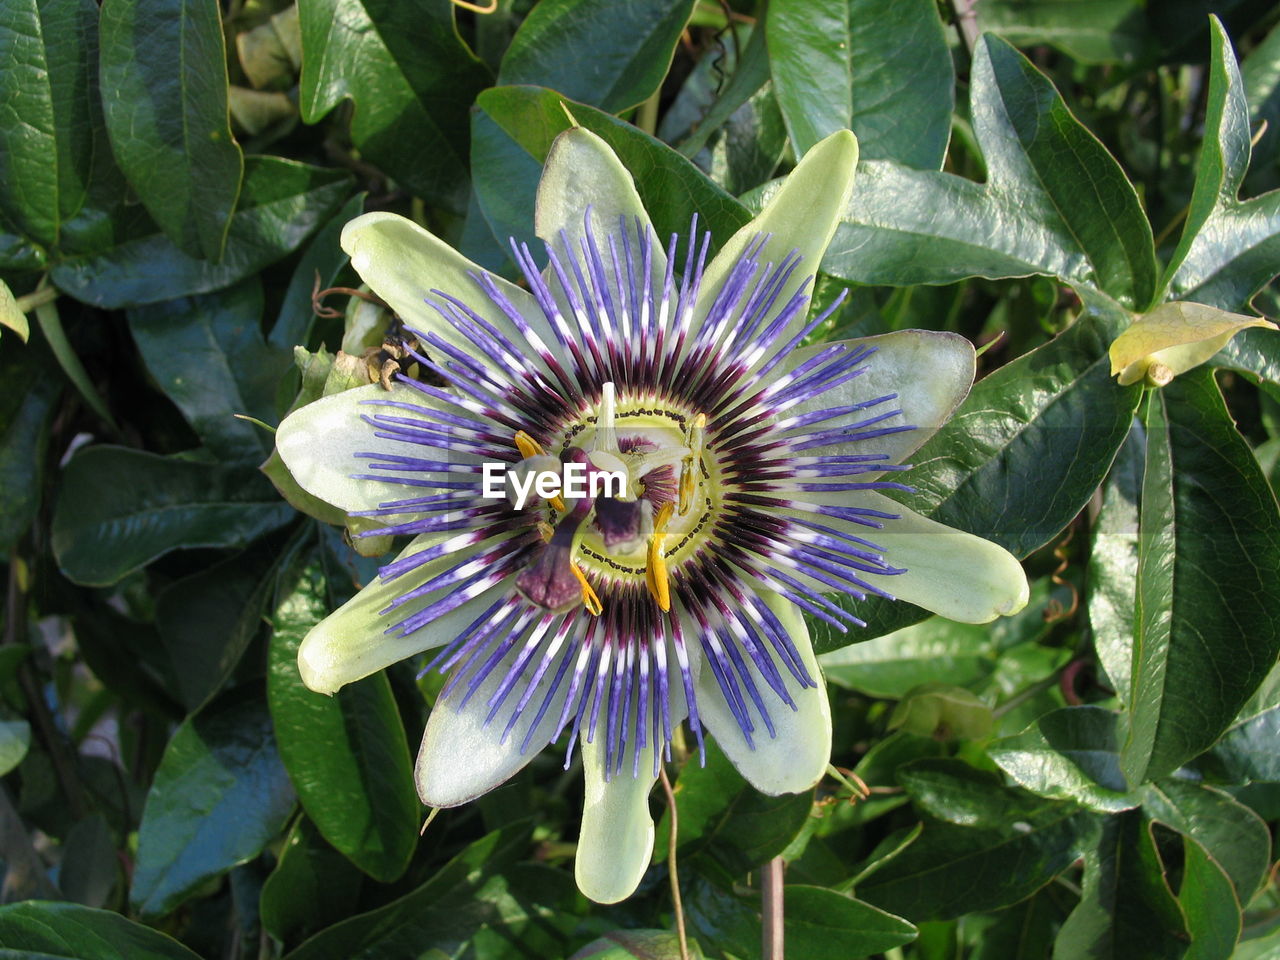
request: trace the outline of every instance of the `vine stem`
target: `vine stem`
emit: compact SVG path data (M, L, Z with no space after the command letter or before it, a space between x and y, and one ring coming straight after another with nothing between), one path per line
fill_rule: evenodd
M661 767L659 772L670 815L670 826L668 842L668 869L675 916L675 924L678 940L680 960L690 960L688 948L682 900L679 885L677 862L678 817L676 800L665 767Z
M784 863L780 856L772 859L765 865L762 877L762 950L763 960L784 960L784 899L783 895Z

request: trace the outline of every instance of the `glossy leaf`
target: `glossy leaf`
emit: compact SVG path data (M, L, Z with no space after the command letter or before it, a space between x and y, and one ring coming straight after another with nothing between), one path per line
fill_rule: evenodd
M349 177L343 173L273 157L257 157L246 161L244 182L236 212L232 216L225 249L219 263L197 259L182 252L152 224L146 224L103 253L68 258L52 268L51 277L59 290L96 307L115 308L154 303L172 298L210 292L244 279L293 251L336 211L349 191Z
M1264 40L1253 48L1240 64L1241 78L1244 85L1250 112L1250 129L1259 130L1262 124L1267 124L1253 146L1250 166L1245 182L1248 195L1253 196L1280 185L1280 29L1273 27Z
M1051 955L1053 941L1067 913L1068 894L1060 888L1051 884L1027 899L996 914L993 923L983 931L972 955L972 960L1044 960Z
M104 0L101 17L102 43L101 79L106 126L115 158L147 211L170 239L188 255L216 262L221 260L244 171L244 157L229 128L226 55L219 7L216 0Z
M1192 943L1187 955L1192 960L1230 960L1242 928L1241 905L1226 874L1201 845L1192 839L1186 838L1184 844L1183 877L1178 896Z
M924 758L899 767L896 775L915 807L923 814L936 820L965 827L1001 830L1018 821L1033 822L1047 815L1054 816L1056 807L1022 790L1005 786L999 774L975 768L960 760Z
M1280 246L1280 192L1275 191L1244 202L1239 201L1239 191L1249 164L1251 131L1243 83L1229 40L1216 16L1212 20L1212 51L1204 139L1197 167L1195 185L1181 238L1166 270L1166 282L1171 298L1199 302L1231 310L1240 310L1276 273Z
M0 549L7 549L25 532L39 508L50 426L62 388L52 357L42 345L19 346L11 341L0 351Z
M334 957L360 957L366 960L393 960L420 952L426 943L452 956L487 929L494 945L517 942L529 956L563 956L576 919L568 907L576 897L571 877L567 873L516 861L532 851L528 825L518 823L502 828L469 845L418 888L387 905L331 926L288 955L288 960L327 960Z
M528 87L499 87L480 94L473 122L473 170L477 194L484 213L497 238L513 237L541 248L533 234L535 192L542 165L555 137L571 125L564 109L564 98L553 91ZM698 212L700 228L710 230L717 241L724 242L751 217L740 204L679 153L628 124L585 105L567 103L577 123L605 140L636 179L636 187L659 237L688 233L691 214Z
M242 688L218 700L185 721L171 738L156 774L139 827L138 851L130 898L132 907L146 917L160 917L172 911L211 879L257 855L283 827L295 804L294 794L276 749L267 708L258 689Z
M1104 812L1118 812L1138 805L1140 798L1129 793L1120 769L1116 714L1098 707L1080 706L1054 711L1043 716L1021 734L996 741L988 747L989 756L1012 778L1031 792L1050 798L1072 800L1088 808Z
M1230 782L1280 782L1280 752L1275 749L1276 742L1280 742L1280 668L1276 666L1210 752L1210 757L1223 778Z
M296 942L331 924L334 918L345 914L357 899L362 886L362 875L348 860L326 843L312 822L304 816L298 819L286 838L275 868L263 884L259 908L263 926L273 937L286 943Z
M0 907L0 941L4 946L6 960L50 960L55 957L70 960L198 960L198 955L164 934L129 920L111 911L93 909L70 903L28 901Z
M0 776L5 775L18 766L26 755L30 744L31 734L30 725L24 720L0 720Z
M263 305L262 284L250 279L226 291L131 309L128 313L130 330L149 371L213 453L224 461L261 460L274 446L270 435L254 424L235 418L238 413L269 422L275 418L274 400L278 380L292 360L285 350L268 348L259 329Z
M975 52L971 97L974 131L987 165L987 181L982 185L950 174L914 171L886 162L866 162L860 170L847 213L823 261L823 271L851 282L898 285L946 283L975 275L994 278L1046 274L1077 286L1102 292L1130 308L1146 308L1155 293L1157 273L1150 227L1131 184L1100 142L1073 117L1051 82L1012 47L988 34Z
M1280 655L1280 631L1268 599L1273 572L1280 567L1280 521L1275 498L1245 442L1236 431L1213 377L1208 371L1192 371L1151 396L1147 414L1147 461L1142 495L1135 646L1129 729L1122 751L1122 768L1131 786L1165 775L1210 746L1228 727Z
M707 855L735 874L752 870L783 851L804 827L812 809L813 792L767 796L755 790L741 776L712 740L706 743L707 762L704 767L695 759L685 764L673 788L679 811L678 857L681 861L699 855ZM665 860L670 826L670 816L666 810L656 828L654 859L659 862Z
M1145 457L1145 434L1136 421L1101 489L1101 506L1094 524L1087 574L1087 606L1094 647L1109 684L1124 705L1129 702L1134 628L1134 608L1137 586L1139 505Z
M1081 901L1064 922L1055 944L1053 960L1176 960L1183 955L1188 937L1183 917L1162 873L1163 869L1148 826L1135 811L1104 820L1097 842L1085 854L1085 870Z
M384 672L347 686L331 698L306 689L298 672L297 649L306 633L331 611L333 588L317 555L310 563L282 580L272 614L273 632L269 650L268 697L280 752L307 815L328 842L374 879L389 883L402 875L417 844L420 807L414 787L412 764L404 728Z
M29 238L51 249L81 245L103 227L104 206L113 206L123 191L123 179L113 165L104 127L98 84L98 9L91 0L20 0L0 6L0 62L7 65L0 78L0 212Z
M1065 804L1022 829L1010 823L1006 829L964 827L935 822L927 823L920 838L854 890L860 899L916 922L957 917L971 911L999 908L1017 902L1037 890L1070 865L1090 842L1097 829L1094 816Z
M807 960L835 960L872 956L908 943L916 937L916 927L907 921L868 904L822 887L802 885L788 885L783 888L786 948Z
M253 548L171 583L156 595L156 625L171 662L177 689L171 690L191 712L200 707L222 687L261 628L263 612L269 598L272 577L280 561L281 546L279 535Z
M1189 837L1204 848L1230 879L1240 902L1247 903L1263 878L1269 863L1269 843L1266 825L1255 813L1222 791L1204 785L1169 779L1143 787L1143 812L1149 817Z
M757 95L770 81L770 67L767 54L764 30L752 29L750 36L742 46L732 74L724 84L717 89L717 96L695 128L675 146L684 155L691 158L697 155L707 143L742 106ZM673 104L664 117L664 121L677 106ZM701 63L694 73L703 67Z
M928 0L777 0L770 6L766 26L771 74L791 139L799 155L834 131L850 127L858 137L862 157L869 160L892 160L917 169L940 170L949 139L954 93L953 64L936 4Z
M304 0L299 4L303 60L299 98L303 121L315 124L347 97L355 101L350 134L364 157L424 199L462 211L465 205L467 173L467 106L487 80L487 71L461 41L456 30L452 5L446 0Z
M505 85L535 85L552 88L572 99L616 115L643 102L657 91L671 64L676 45L692 11L694 0L636 0L622 5L611 0L545 0L532 9L513 38L502 61L497 83Z
M1095 64L1135 62L1148 54L1152 41L1147 14L1141 0L1038 0L1034 4L1020 0L983 0L975 9L979 31L995 33L1010 43L1023 47L1047 44L1054 46L1081 62Z
M570 960L677 960L681 957L679 937L674 933L662 930L632 930L618 929L610 932L574 953ZM690 960L702 960L704 955L695 940L687 943Z
M293 511L252 468L234 468L168 458L122 447L96 446L80 452L65 468L53 521L52 546L61 570L76 583L107 586L171 550L201 547L239 547L293 519Z

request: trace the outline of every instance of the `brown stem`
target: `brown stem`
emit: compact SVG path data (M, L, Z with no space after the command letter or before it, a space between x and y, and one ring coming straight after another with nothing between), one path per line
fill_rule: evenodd
M784 872L784 862L780 856L772 859L765 865L762 877L762 948L763 960L784 960L784 901L783 894Z
M677 862L678 817L676 800L665 769L660 767L660 778L667 801L671 822L668 841L668 867L675 917L675 925L678 938L679 950L681 960L689 960L689 956L682 902L679 885Z

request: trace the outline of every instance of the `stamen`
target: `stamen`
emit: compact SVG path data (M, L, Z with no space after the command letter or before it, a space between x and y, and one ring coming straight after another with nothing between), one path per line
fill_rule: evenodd
M705 414L699 413L694 420L688 434L687 441L689 452L682 464L679 482L679 512L682 517L692 509L697 485L697 472L704 446L707 419Z
M664 552L667 527L673 512L673 505L669 502L662 506L654 522L654 531L651 537L646 568L646 581L651 594L662 611L666 612L670 610L670 597L669 574Z
M599 616L603 611L603 604L576 562L570 562L570 568L580 585L584 607L594 616Z

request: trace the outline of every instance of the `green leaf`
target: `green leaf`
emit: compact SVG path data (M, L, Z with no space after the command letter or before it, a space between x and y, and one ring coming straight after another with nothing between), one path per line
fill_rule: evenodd
M933 618L866 642L856 642L821 656L820 660L827 682L878 698L901 699L912 689L925 683L945 681L962 687L977 682L992 674L996 660L988 625L961 624L939 617Z
M681 960L679 937L675 933L663 930L613 930L574 953L570 960ZM691 960L703 960L704 954L695 942L691 941L687 944Z
M1157 273L1151 229L1132 185L1104 146L1070 112L1050 81L1016 50L988 34L975 52L971 95L974 131L989 171L983 185L950 174L910 170L884 161L861 164L847 213L823 259L822 271L850 282L893 285L938 284L975 276L995 278L1046 274L1076 286L1103 293L1131 309L1147 308L1156 290Z
M225 291L130 309L127 314L131 332L149 372L179 409L200 438L219 459L230 462L263 459L274 447L271 436L256 425L235 417L244 413L268 422L275 420L275 394L279 378L292 363L287 350L267 347L259 327L263 306L262 281L253 277Z
M533 230L536 189L543 162L555 137L570 126L560 94L536 87L498 87L481 93L473 120L473 174L480 205L496 237L536 243ZM603 138L636 179L636 187L659 237L688 233L691 213L699 213L699 228L711 231L716 241L722 243L751 218L746 209L682 155L634 127L589 106L566 103L578 124Z
M240 547L293 519L293 509L278 498L266 480L250 467L228 467L169 458L121 447L95 446L78 453L65 468L52 525L52 547L62 572L77 584L107 586L172 550L205 547Z
M732 873L746 873L783 851L804 827L812 810L813 792L767 796L755 790L745 781L713 741L707 741L705 767L692 758L684 765L673 789L678 805L678 861L683 862L698 855L706 855ZM655 835L655 860L661 862L666 856L670 826L670 810L663 813Z
M30 744L30 727L26 720L13 720L11 721L0 721L0 776L7 774L18 766L26 755Z
M244 171L244 157L230 130L228 107L228 76L219 7L216 0L104 0L101 17L102 43L101 78L106 126L116 160L147 211L168 237L188 255L216 262L221 260Z
M1051 816L1058 808L1022 790L1006 787L998 774L975 768L960 760L941 758L925 758L900 766L897 771L897 779L903 786L915 807L923 814L936 820L965 827L1005 830L1016 821L1034 822L1049 811Z
M1137 807L1141 798L1129 793L1120 769L1116 714L1098 707L1080 706L1056 710L1041 717L1023 733L996 741L988 747L988 754L1009 776L1031 792L1050 798L1072 800L1088 808L1104 812L1116 812Z
M307 344L315 317L313 305L313 295L318 281L321 291L333 285L350 260L339 244L340 233L347 222L364 212L365 194L361 193L350 198L338 213L315 233L300 259L286 290L276 319L270 330L268 341L274 346L288 348Z
M259 908L263 926L274 938L286 943L297 942L327 926L348 912L357 900L363 883L363 877L348 860L326 843L312 822L303 815L297 821L285 840L276 867L263 884Z
M1240 187L1249 164L1251 131L1244 87L1229 40L1220 22L1213 16L1209 86L1204 125L1205 133L1197 168L1195 184L1181 238L1164 274L1170 299L1192 300L1230 310L1240 310L1280 269L1280 190L1243 202L1239 200Z
M294 808L294 794L276 749L266 705L257 687L236 689L185 720L172 737L156 772L139 827L137 857L130 898L131 907L146 917L160 917L172 911L211 879L256 856L277 835Z
M516 862L531 850L530 827L523 822L501 828L468 846L421 886L388 905L347 920L321 932L287 956L287 960L329 960L336 957L359 957L363 960L396 960L419 953L426 943L450 956L459 955L486 927L495 950L517 942L527 956L564 956L570 932L578 922L571 909L578 896L569 872Z
M984 0L975 6L978 31L995 33L1013 45L1025 47L1047 44L1058 48L1074 59L1089 64L1132 63L1148 55L1152 46L1150 27L1142 0L1037 0L1033 4L1022 0Z
M970 960L1044 960L1051 955L1052 944L1067 910L1064 904L1069 896L1059 887L1050 885L1023 901L994 915L994 922L982 931L981 937L975 945Z
M1266 824L1251 810L1224 792L1208 786L1171 779L1143 787L1143 812L1152 819L1164 824L1200 844L1229 877L1241 903L1248 903L1268 869L1270 842Z
M1276 666L1210 752L1210 756L1221 777L1229 782L1280 782L1280 752L1275 749L1276 742L1280 742L1280 666Z
M41 332L66 377L70 381L90 409L100 417L114 434L118 434L118 428L106 403L96 389L65 331L56 301L39 304L35 310Z
M1264 40L1252 49L1241 64L1241 75L1250 112L1250 130L1258 130L1264 122L1266 127L1253 147L1250 168L1246 176L1245 185L1248 195L1253 196L1280 185L1280 28L1273 27Z
M304 0L299 5L303 58L299 97L302 119L315 124L347 97L355 102L350 135L363 157L433 205L443 205L461 214L465 208L467 181L467 110L475 94L488 82L488 72L460 40L454 22L453 5L446 0Z
M98 84L98 9L91 0L18 0L0 5L0 62L7 66L0 76L0 103L5 104L0 131L0 211L21 233L47 247L72 246L104 225L101 207L112 206L123 191L123 179L113 165L103 123Z
M99 908L107 904L121 875L120 860L113 835L105 817L100 813L94 813L75 824L64 840L62 858L58 872L58 885L68 899L90 907Z
M917 932L914 924L871 905L822 887L803 885L786 885L783 890L784 902L785 941L788 951L807 960L840 960L872 956L914 940Z
M1183 955L1188 939L1184 920L1163 876L1163 869L1148 826L1135 811L1103 820L1099 841L1086 852L1082 899L1063 924L1055 944L1053 960L1176 960Z
M262 614L268 600L274 572L279 563L282 546L279 536L267 538L261 545L175 581L156 594L156 625L170 661L177 688L172 691L190 712L207 702L226 682L262 625Z
M1061 805L1030 823L1021 820L1002 829L955 826L936 822L927 822L920 838L856 889L859 898L915 922L956 917L971 911L995 909L1015 903L1039 889L1074 862L1096 834L1096 818L1069 805Z
M199 960L198 955L164 934L128 920L114 912L94 909L68 903L27 901L0 907L0 937L6 960L49 960L54 957L69 960Z
M1280 565L1280 519L1275 498L1248 447L1237 431L1211 373L1202 369L1184 374L1166 388L1151 395L1147 415L1148 445L1141 511L1136 628L1128 734L1122 749L1122 768L1132 786L1165 775L1213 744L1233 720L1280 655L1280 630L1269 601L1271 580Z
M1142 391L1138 387L1119 388L1110 378L1107 345L1119 326L1112 317L1087 313L1054 340L1007 364L978 382L950 420L913 455L909 481L916 492L901 496L907 506L938 521L994 541L1023 557L1055 537L1084 507L1103 478L1128 431ZM816 621L811 623L816 649L823 651L895 630L925 618L925 612L906 604L870 598L849 607L869 625L868 629L843 635Z
M217 290L251 275L293 251L322 223L332 216L349 192L350 180L345 173L273 157L250 157L246 163L244 181L237 209L232 217L221 261L216 264L186 255L152 225L147 223L106 252L67 258L50 271L54 284L63 292L92 305L111 309L145 304Z
M869 160L892 160L918 169L939 170L946 154L954 97L954 71L937 5L931 0L776 0L770 6L766 20L769 60L775 89L796 153L801 155L821 139L839 129L851 128L858 137L861 156Z
M280 752L306 813L328 842L369 875L382 882L392 882L404 872L417 845L420 806L415 792L411 759L404 728L384 672L343 688L331 698L305 688L297 667L297 650L305 634L331 611L333 588L318 557L313 557L306 567L295 573L296 583L282 582L272 613L273 632L269 650L268 697Z
M1129 703L1134 625L1134 608L1137 585L1139 505L1145 455L1145 432L1135 423L1114 462L1101 491L1101 507L1095 521L1087 571L1087 606L1094 647L1107 679L1122 704Z
M1242 926L1241 905L1227 875L1200 844L1188 837L1184 839L1183 877L1178 897L1193 944L1187 954L1189 960L1228 960L1232 957Z
M544 0L532 9L512 39L501 64L497 83L504 85L536 85L555 89L571 99L591 105L614 115L641 104L658 90L669 69L676 46L693 10L694 0L634 0L623 5L610 0Z
M770 81L770 70L765 41L765 31L753 28L741 51L732 74L722 87L717 83L717 96L695 128L688 132L688 137L677 144L677 148L684 156L692 158L702 151L710 138L746 103L757 95ZM694 76L705 69L708 74L715 73L716 65L707 61L711 58L703 58L694 69ZM665 141L671 139L663 135Z
M30 331L27 316L19 306L15 297L7 284L0 280L0 328L6 328L14 332L24 344L28 341Z
M39 508L51 422L62 390L62 383L53 361L42 341L20 348L10 340L7 346L0 347L0 550L7 551L27 529Z

